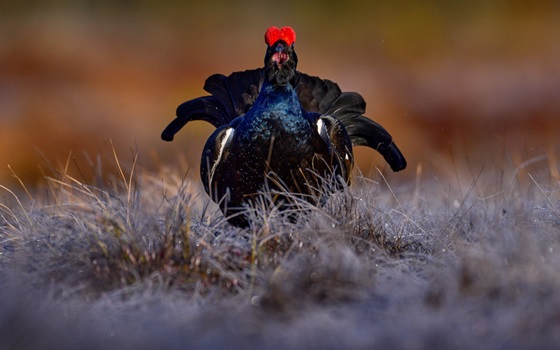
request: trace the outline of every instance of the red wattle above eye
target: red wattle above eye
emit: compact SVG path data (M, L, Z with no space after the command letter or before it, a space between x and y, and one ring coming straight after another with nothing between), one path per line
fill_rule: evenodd
M291 45L295 42L296 38L295 31L291 27L287 26L280 28L273 26L266 31L265 36L265 43L269 46L273 45L277 40L283 40L286 44Z

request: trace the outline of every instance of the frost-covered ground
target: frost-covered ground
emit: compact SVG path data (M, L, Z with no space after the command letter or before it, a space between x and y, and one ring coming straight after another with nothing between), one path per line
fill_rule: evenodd
M335 194L323 208L311 208L304 204L297 210L303 214L295 222L285 219L264 203L253 212L253 226L245 231L230 227L202 191L198 180L168 169L155 174L139 169L123 172L121 178L88 185L63 174L52 177L31 201L22 190L17 197L4 187L0 209L0 348L11 349L41 348L74 349L252 348L451 349L560 348L560 182L547 165L534 171L501 165L472 172L457 168L449 171L456 176L429 176L420 172L416 181L390 186L378 175L368 179L357 177L347 192Z

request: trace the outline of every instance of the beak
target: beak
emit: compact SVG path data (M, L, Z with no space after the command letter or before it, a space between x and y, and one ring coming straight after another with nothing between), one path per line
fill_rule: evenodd
M289 56L286 52L286 48L284 44L280 42L276 44L275 52L272 57L272 60L279 68L289 60Z

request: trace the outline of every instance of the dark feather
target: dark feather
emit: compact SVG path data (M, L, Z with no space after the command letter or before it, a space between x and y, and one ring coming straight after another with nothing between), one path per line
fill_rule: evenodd
M206 79L203 89L208 92L218 100L222 104L224 111L227 115L232 115L235 111L230 94L227 90L226 86L224 82L227 77L222 74L214 74Z
M344 124L347 120L358 116L362 116L365 112L366 103L361 95L355 92L342 92L338 97L328 108L324 113L335 116L338 119Z
M264 79L264 69L249 70L233 73L225 79L224 83L233 103L235 112L235 116L239 116L245 114L253 104L258 96Z
M172 141L176 133L187 123L194 120L202 120L210 123L217 128L224 125L228 124L237 117L246 113L251 106L258 95L264 76L264 69L258 69L232 73L227 77L221 74L215 74L209 77L205 82L204 89L212 95L198 98L185 102L178 107L176 112L177 118L172 121L165 129L160 137L166 141Z
M194 120L202 120L210 123L216 127L229 123L229 117L222 103L214 96L204 96L183 103L177 108L176 115L177 116L165 129L162 133L161 138L166 141L172 141L176 133L187 123Z
M300 72L298 82L296 86L296 89L300 102L305 110L309 112L314 112L322 114L325 114L329 108L340 95L341 91L337 84L329 80L307 75Z
M390 135L382 126L368 118L360 116L350 118L346 118L344 123L341 121L345 126L353 145L360 145L367 146L376 150L380 153L391 167L392 171L399 171L404 169L407 164L403 155L396 145L394 144Z
M258 68L260 69L248 70L241 72L235 72L226 77L221 74L215 74L209 77L205 82L204 89L220 100L224 106L228 114L232 120L241 115L245 114L254 102L258 95L264 78L264 68Z
M353 146L363 145L372 148L379 152L389 164L393 171L399 171L405 168L407 164L404 157L398 148L393 142L391 135L380 125L372 120L364 116L366 104L362 96L355 92L341 92L337 84L330 81L308 76L309 75L301 74L300 82L297 87L298 91L298 96L305 109L306 104L310 110L325 115L331 115L337 118L345 127L351 140Z

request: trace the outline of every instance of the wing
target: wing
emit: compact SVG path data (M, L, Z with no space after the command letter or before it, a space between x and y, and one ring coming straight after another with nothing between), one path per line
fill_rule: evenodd
M200 171L203 184L205 189L208 194L214 201L218 202L225 193L221 193L221 189L217 188L217 185L215 181L216 174L220 171L220 167L223 159L227 158L229 154L231 141L235 132L235 128L230 125L226 125L217 129L209 138L206 143L202 154L201 167Z
M334 158L333 160L333 164L337 164L341 170L343 178L348 182L349 180L349 176L353 166L353 161L352 144L349 136L345 128L339 120L332 116L328 115L322 115L316 122L318 132L322 139L328 144L332 146Z

